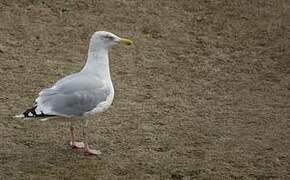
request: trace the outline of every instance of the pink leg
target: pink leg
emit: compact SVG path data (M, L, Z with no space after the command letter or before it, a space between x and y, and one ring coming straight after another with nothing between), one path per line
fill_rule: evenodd
M84 148L84 143L82 142L76 142L75 139L74 132L74 128L72 124L70 128L71 133L71 137L70 146L73 148Z
M88 145L87 130L87 120L83 120L85 121L83 125L83 129L84 143L84 154L87 155L100 155L101 153L101 151L100 150L90 149L89 145Z

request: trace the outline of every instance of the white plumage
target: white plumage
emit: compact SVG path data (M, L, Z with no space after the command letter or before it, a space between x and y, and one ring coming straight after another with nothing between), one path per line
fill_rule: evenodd
M36 100L36 105L32 108L27 110L16 117L31 118L35 117L42 118L53 117L78 118L82 119L84 126L83 133L84 131L84 143L75 141L74 136L73 126L71 126L71 133L72 137L71 142L72 147L80 148L84 148L86 154L92 154L96 155L101 153L100 152L89 148L87 141L86 128L87 130L87 117L91 116L99 112L105 111L112 103L114 96L114 91L113 84L111 80L109 64L108 52L111 47L121 42L127 45L131 45L132 41L117 36L109 32L99 31L93 34L90 41L87 60L85 65L81 71L63 78L56 82L52 87L42 90Z

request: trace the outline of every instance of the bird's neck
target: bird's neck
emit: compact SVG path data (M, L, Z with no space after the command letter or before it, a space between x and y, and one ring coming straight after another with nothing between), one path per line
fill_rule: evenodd
M111 80L110 75L109 62L108 53L108 49L103 47L93 47L95 48L90 47L88 54L87 60L85 65L82 70L82 72L91 74L96 76L101 79L106 80Z

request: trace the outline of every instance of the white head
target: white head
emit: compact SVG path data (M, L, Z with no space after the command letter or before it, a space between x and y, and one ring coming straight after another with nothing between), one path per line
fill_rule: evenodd
M104 31L96 31L92 36L90 42L90 50L94 50L97 48L103 48L108 49L115 45L119 43L122 43L127 45L131 45L132 43L132 41L128 39L122 38L119 37L112 33Z

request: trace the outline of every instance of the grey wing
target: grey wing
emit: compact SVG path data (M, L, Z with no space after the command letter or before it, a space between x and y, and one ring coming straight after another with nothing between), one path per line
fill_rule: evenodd
M45 114L57 115L70 117L71 116L81 116L85 113L94 109L100 103L106 100L110 93L110 89L101 81L95 78L91 77L84 76L80 75L82 76L77 76L73 78L68 79L59 83L57 83L51 88L46 89L40 92L39 96L36 101L38 110L39 111Z

